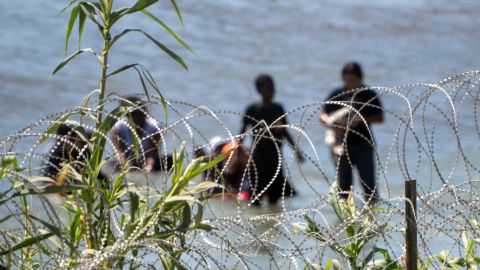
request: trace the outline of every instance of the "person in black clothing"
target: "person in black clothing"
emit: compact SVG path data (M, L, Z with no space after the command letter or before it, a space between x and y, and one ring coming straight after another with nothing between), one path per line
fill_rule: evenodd
M55 180L55 185L60 186L72 181L69 176L69 168L65 165L70 165L73 169L79 173L83 173L85 169L86 164L90 158L91 152L87 145L89 138L91 135L79 126L72 126L65 124L61 124L56 131L57 139L55 140L55 144L44 162L44 169L43 167L42 175ZM96 178L102 181L106 181L108 178L101 170Z
M363 83L363 73L359 64L354 62L350 62L344 65L342 72L343 86L334 90L327 99L320 116L320 121L328 126L326 141L331 146L332 154L337 166L338 179L338 183L342 193L341 197L347 197L352 184L352 166L355 166L359 174L360 180L365 193L365 197L367 201L376 201L378 198L378 190L376 186L375 173L374 141L370 125L384 122L382 105L378 96L373 90L367 88ZM331 102L341 102L342 104L328 103ZM330 130L334 135L328 133ZM328 138L330 134L332 138Z
M274 127L288 124L284 116L285 112L281 104L272 101L275 93L274 81L270 75L263 74L258 76L255 82L256 88L262 98L261 102L254 103L248 106L244 115L242 127L240 133L243 134L246 130L248 126L252 127L256 126L253 139L253 145L251 152L253 164L249 167L249 179L251 183L252 195L253 199L262 192L258 200L253 203L258 206L266 194L270 203L275 203L284 195L289 196L293 196L295 192L288 181L285 179L279 154L282 144L282 140L285 139L292 145L296 145L285 127ZM299 149L295 149L298 161L303 162L303 156L300 154ZM264 125L257 125L263 120L269 127L270 133L266 130ZM285 185L285 192L282 191ZM278 169L278 174L274 177Z

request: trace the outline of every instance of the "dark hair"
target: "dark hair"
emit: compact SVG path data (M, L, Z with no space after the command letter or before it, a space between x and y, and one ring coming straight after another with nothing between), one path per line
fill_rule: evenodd
M121 105L128 107L137 106L141 108L145 107L145 104L139 97L135 96L126 96L125 95L124 100L121 100Z
M146 105L147 105L143 100L136 96L132 96L134 95L130 96L126 96L123 98L125 99L120 101L121 105L127 107L131 109L130 113L141 113L145 114L148 110Z
M267 87L273 89L274 89L274 83L273 79L270 75L266 74L261 74L256 78L255 83L257 90L261 88L262 87Z
M80 138L79 134L85 135L87 134L85 130L82 126L77 126L70 124L66 124L62 123L58 128L56 132L56 135L63 137L67 137L79 139Z
M65 124L61 124L58 128L56 132L56 135L62 136L66 136L70 134L70 136L73 130L69 125Z
M347 62L344 66L342 70L342 77L346 75L352 75L356 76L361 79L363 79L363 72L361 67L359 63L351 61L353 62Z

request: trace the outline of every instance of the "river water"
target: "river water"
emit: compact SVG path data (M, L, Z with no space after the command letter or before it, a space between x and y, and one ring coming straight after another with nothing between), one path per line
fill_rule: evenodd
M258 99L252 83L256 75L266 72L273 75L277 88L277 99L288 110L323 100L331 89L340 84L340 68L346 61L355 60L363 65L367 84L377 86L396 86L414 83L434 83L448 76L480 68L480 30L480 2L471 0L406 1L402 0L345 1L275 0L248 1L244 0L179 1L186 28L181 27L172 8L166 2L150 10L169 24L194 50L195 54L190 53L177 44L165 31L145 17L139 16L128 20L122 25L131 28L141 27L180 54L188 64L189 72L185 71L141 35L132 34L123 40L111 52L111 69L130 63L142 63L153 74L166 98L199 105L205 105L212 109L242 112L247 104ZM65 107L79 104L83 97L98 86L99 66L91 55L82 55L50 80L49 74L65 55L64 39L68 14L56 15L68 1L30 1L0 1L0 136L5 136L48 114L59 111ZM381 160L387 157L398 120L388 113L385 124L374 127ZM333 178L334 172L328 150L323 144L323 128L313 124L307 131L315 146L328 177ZM112 79L108 87L109 92L129 93L141 91L141 86L134 72L128 72ZM473 115L459 108L466 116L459 121L466 130L464 140L471 157L478 158L478 146L472 125ZM442 145L438 163L450 169L451 154L456 154L456 145L442 144L452 139L452 134L437 132L435 137ZM289 204L289 209L298 209L313 200L316 196L300 180L297 186L301 195ZM327 185L313 165L305 164L303 168L307 179L317 186L317 192L326 194ZM391 165L388 175L393 196L402 194L403 176L397 166ZM99 50L98 36L93 27L87 27L82 46ZM405 112L405 104L387 95L384 100L384 107L394 112ZM233 132L238 131L241 119L239 115L227 115L223 118ZM202 129L206 137L226 134L207 121ZM69 49L70 53L78 47L77 38L73 37ZM289 120L292 124L300 121L301 114L293 114ZM416 145L406 151L415 155ZM302 141L302 146L311 154L307 144ZM435 118L433 109L426 117ZM227 207L227 215L236 209ZM429 175L428 171L415 176ZM120 33L121 27L113 30ZM443 127L448 131L446 122Z

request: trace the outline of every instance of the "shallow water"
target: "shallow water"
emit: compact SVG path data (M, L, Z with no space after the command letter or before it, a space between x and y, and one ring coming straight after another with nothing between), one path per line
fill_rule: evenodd
M167 99L179 100L198 105L205 105L215 110L226 110L241 112L247 104L258 99L251 81L261 72L272 73L277 85L277 99L287 110L323 100L331 89L339 84L339 71L343 63L350 60L357 60L364 66L367 84L378 86L394 86L419 82L436 82L448 76L479 68L480 46L479 15L480 1L367 1L281 1L199 0L179 3L185 20L185 29L181 28L172 9L166 4L151 10L176 30L194 50L195 54L189 53L180 47L161 29L141 16L128 22L135 27L143 27L177 51L189 64L189 72L184 71L153 45L146 42L142 36L134 34L122 41L112 54L112 69L133 62L141 62L151 71ZM55 77L49 80L50 73L64 55L64 35L68 15L55 16L67 1L4 1L0 2L0 41L0 136L11 134L29 123L68 106L78 105L84 96L97 87L99 69L94 58L88 55L78 58ZM446 124L440 124L434 136L438 142L437 155L440 170L445 170L445 177L455 182L465 181L462 164L458 164L448 178L457 148L455 144L447 144L454 138ZM457 107L458 112L466 117L459 119L464 147L470 160L478 160L480 153L472 124L473 116L468 112L474 102L467 98L464 103L471 106ZM388 114L385 124L374 128L380 160L386 162L398 121ZM388 173L378 178L383 187L388 184L390 194L382 190L382 196L401 197L405 175L401 174L395 157L390 157ZM333 164L327 149L323 144L323 127L312 125L306 129L318 152L321 165L330 180L334 178ZM293 167L292 178L301 195L287 202L287 210L300 209L317 197L312 190ZM430 182L431 167L415 168L416 145L412 143L407 150L408 162L412 164L412 175L418 179L425 193L441 185L440 181ZM123 76L113 78L108 89L122 93L141 92L141 87L135 73L129 72ZM327 194L328 185L317 169L309 163L302 167L309 183L319 194ZM387 95L383 100L385 107L394 112L403 112L407 106L398 99ZM206 137L226 134L210 121L198 123ZM99 49L98 37L92 28L87 28L83 45ZM240 115L225 115L221 117L234 133L240 128ZM438 116L433 109L426 112L427 123ZM298 113L290 116L290 123L298 123L302 115ZM235 214L235 207L221 205L227 214ZM70 52L76 48L77 40L73 37L70 47ZM314 155L303 140L301 145L309 154ZM287 161L292 160L290 151L286 151Z

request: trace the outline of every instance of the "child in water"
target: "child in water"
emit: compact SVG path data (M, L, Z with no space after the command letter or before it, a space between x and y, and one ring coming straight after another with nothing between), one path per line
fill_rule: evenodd
M206 181L218 182L224 186L225 190L217 188L211 192L214 193L221 193L225 191L237 196L238 200L248 201L250 197L250 189L248 179L243 178L249 159L249 152L237 139L223 139L219 137L214 137L207 146L197 149L195 153L197 158L200 157L204 157L207 162L223 154L228 154L227 158L221 162L212 170L205 172L204 177Z
M261 95L261 101L252 104L247 107L240 132L242 135L247 129L247 127L255 127L253 141L253 146L251 150L252 162L249 171L249 178L254 198L259 195L259 199L253 202L255 205L259 205L264 196L268 197L269 203L276 203L283 196L292 196L296 193L293 188L285 178L280 157L282 142L285 138L293 147L295 143L285 127L277 127L280 125L286 125L287 123L282 105L273 101L275 92L274 81L270 75L262 74L257 77L255 81L256 90ZM297 148L295 151L298 162L303 162L303 157ZM265 125L259 124L263 120L271 133L264 129Z

